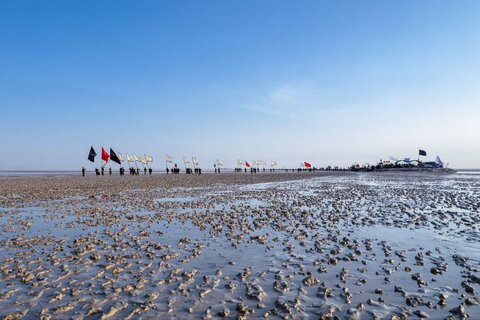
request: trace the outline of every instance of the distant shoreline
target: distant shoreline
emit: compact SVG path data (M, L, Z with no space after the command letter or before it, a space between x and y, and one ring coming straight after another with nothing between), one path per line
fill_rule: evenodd
M75 175L81 175L81 170L0 170L0 177L19 176L49 176L66 175L70 176ZM474 174L480 173L480 168L461 168L455 169L456 173L463 174L473 173ZM234 169L227 168L223 168L221 173L233 173ZM165 169L159 170L153 170L153 174L166 174ZM87 176L94 175L95 171L93 170L86 170ZM276 169L274 173L285 173L284 169ZM202 170L202 173L214 173L213 169L209 170ZM260 171L258 174L272 173L267 168L265 172ZM118 170L113 170L113 175L118 175ZM106 171L106 176L108 175L108 171ZM288 169L290 173L292 169ZM181 174L185 174L185 172L181 172Z

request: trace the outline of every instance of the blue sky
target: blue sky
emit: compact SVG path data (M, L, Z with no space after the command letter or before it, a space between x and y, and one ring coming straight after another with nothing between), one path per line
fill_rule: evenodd
M102 145L124 153L151 154L155 159L154 168L163 168L164 153L172 154L179 163L182 156L196 156L204 168L210 167L218 157L228 166L233 166L238 158L276 160L280 166L293 166L304 160L319 166L371 162L390 157L416 157L418 146L426 149L431 160L438 154L453 167L480 167L480 1L171 1L14 1L0 2L0 170L94 168L86 159L91 144L99 152Z

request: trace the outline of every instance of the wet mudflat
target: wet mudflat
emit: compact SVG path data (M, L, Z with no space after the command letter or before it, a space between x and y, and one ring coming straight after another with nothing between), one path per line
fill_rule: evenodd
M283 174L231 174L192 176L113 177L15 178L0 178L0 316L12 319L116 319L161 318L182 319L217 318L401 319L413 318L452 319L480 319L480 249L479 245L480 175L448 175L395 173L355 174L348 173L316 174Z

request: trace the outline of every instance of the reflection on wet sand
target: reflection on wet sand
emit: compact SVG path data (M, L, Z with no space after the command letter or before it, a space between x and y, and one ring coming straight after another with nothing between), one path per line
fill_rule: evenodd
M0 316L11 318L69 319L74 318L108 319L157 318L191 319L206 318L280 318L365 319L448 318L455 319L480 317L480 301L478 297L480 252L477 245L479 239L480 177L465 175L403 174L378 173L370 174L335 173L334 174L299 174L234 175L203 175L199 177L114 177L107 179L66 177L62 178L2 178L0 188L0 260Z

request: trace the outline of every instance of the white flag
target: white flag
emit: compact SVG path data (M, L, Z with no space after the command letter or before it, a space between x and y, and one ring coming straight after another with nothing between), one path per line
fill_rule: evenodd
M153 162L153 157L148 155L145 155L145 158L146 162Z
M165 157L165 162L169 163L173 163L173 160L171 156L166 154Z
M146 159L145 158L141 158L141 163L145 165L148 163Z
M190 160L188 158L184 157L183 156L183 160L185 164L190 163Z
M222 166L223 165L222 160L221 162L218 158L216 161L217 166Z
M443 166L443 162L441 160L437 154L437 156L435 162L439 165Z
M134 155L134 161L138 162L142 162L142 159L136 155Z
M192 157L192 163L196 166L200 165L199 164L199 162L197 158L196 157Z
M273 167L277 166L277 162L274 160L271 161L271 166Z
M129 162L133 162L134 160L134 158L130 155L127 154L127 161Z
M118 157L121 162L125 161L124 160L124 155L120 153L118 153Z
M245 164L244 160L240 159L238 160L237 161L237 166L240 167L244 166Z

